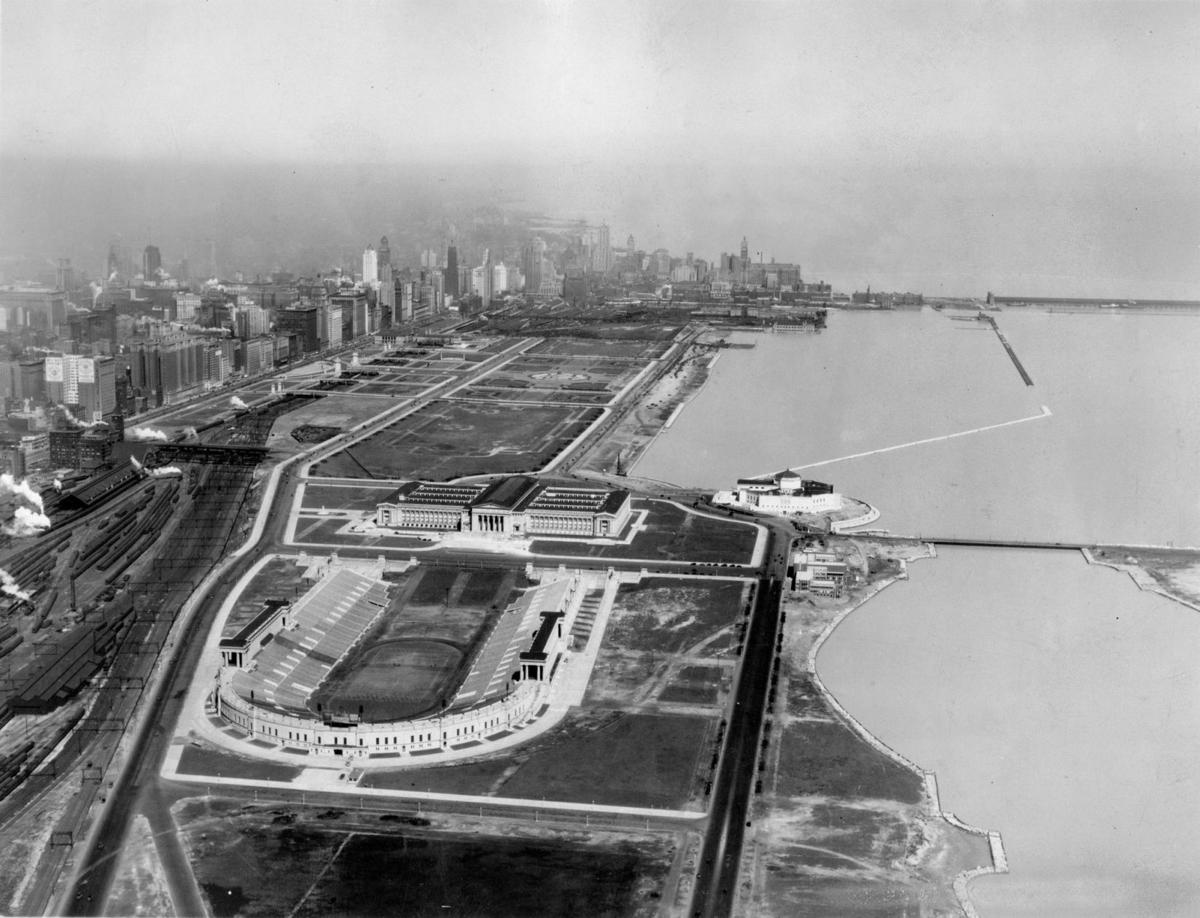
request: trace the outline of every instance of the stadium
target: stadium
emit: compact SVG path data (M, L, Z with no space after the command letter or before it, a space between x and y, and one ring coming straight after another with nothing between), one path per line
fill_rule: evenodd
M220 668L212 698L216 716L250 740L300 754L393 760L460 748L503 737L543 711L572 647L587 643L595 608L607 587L605 575L575 571L446 566L333 559L298 559L309 585L302 595L266 597L248 620L227 624L219 644Z

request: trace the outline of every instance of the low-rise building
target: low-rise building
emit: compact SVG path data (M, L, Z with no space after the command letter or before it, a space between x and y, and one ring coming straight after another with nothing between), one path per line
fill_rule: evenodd
M739 505L781 515L830 513L840 510L843 505L843 496L835 492L833 485L817 481L804 479L789 470L785 470L776 474L738 480L735 491L729 492L719 492L714 498L714 503Z
M446 484L415 481L406 483L377 507L376 522L380 527L431 532L467 532L499 537L555 537L616 538L625 530L631 516L631 499L628 491L546 484L530 476L511 476L485 484Z
M792 589L806 590L815 594L839 598L843 591L848 574L848 564L832 553L812 552L797 552L792 556L793 570Z

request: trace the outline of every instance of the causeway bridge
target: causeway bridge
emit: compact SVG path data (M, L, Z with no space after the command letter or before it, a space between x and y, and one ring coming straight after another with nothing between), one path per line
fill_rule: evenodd
M947 546L1077 551L1084 549L1151 549L1167 551L1200 551L1200 548L1189 546L1061 541L974 538L953 536L949 537L914 534L906 535L888 532L848 531L841 534L852 538L856 536L885 541L918 541L939 546Z

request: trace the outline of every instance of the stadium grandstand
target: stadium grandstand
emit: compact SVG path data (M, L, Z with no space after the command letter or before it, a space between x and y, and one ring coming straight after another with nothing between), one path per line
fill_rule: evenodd
M387 603L387 584L352 570L342 569L330 574L296 602L291 611L289 626L273 635L245 670L234 673L232 688L242 698L260 706L300 715L308 714L307 700L337 663L381 614Z

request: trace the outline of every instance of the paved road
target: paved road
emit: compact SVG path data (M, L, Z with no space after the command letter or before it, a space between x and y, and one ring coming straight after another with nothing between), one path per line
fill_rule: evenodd
M740 672L723 752L711 802L708 831L702 847L692 904L692 914L704 918L731 915L736 893L744 832L747 825L759 754L759 739L764 718L775 647L783 579L785 575L790 538L786 527L772 526L765 567L766 576L759 580L755 603L747 630Z

